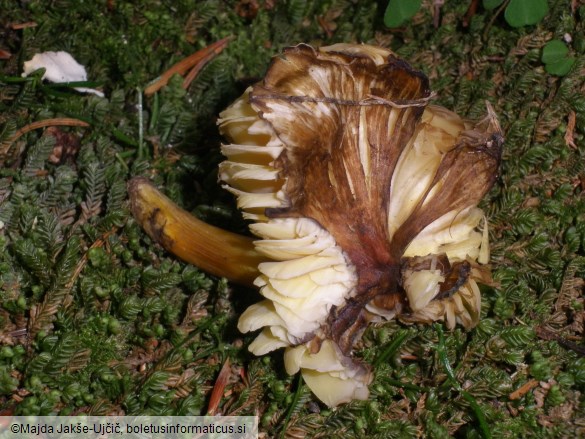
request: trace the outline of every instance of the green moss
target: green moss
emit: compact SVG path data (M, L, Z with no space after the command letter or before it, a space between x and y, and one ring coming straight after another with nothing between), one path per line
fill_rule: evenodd
M479 8L466 27L461 24L469 3L449 0L440 9L441 21L435 29L431 0L424 1L419 13L399 31L383 27L383 5L370 1L325 0L277 2L259 1L257 11L243 9L243 1L144 2L140 9L133 2L31 1L25 3L0 0L3 48L14 56L0 62L0 221L0 334L9 341L0 350L0 404L23 414L113 413L198 415L206 412L209 392L225 359L243 370L219 407L227 413L260 414L261 430L271 437L292 430L316 437L480 437L486 434L477 413L484 414L493 437L579 437L584 405L577 400L585 385L585 363L566 342L582 340L582 280L585 275L585 207L582 180L585 170L581 145L585 131L583 7L572 13L570 0L549 0L549 14L539 25L513 29L494 11ZM482 289L482 320L476 330L445 333L442 343L432 326L404 326L394 321L369 329L355 355L376 366L371 399L325 411L300 381L285 374L280 355L252 358L245 349L250 336L241 336L234 327L238 314L258 296L181 263L152 242L129 217L124 183L133 175L147 175L183 206L205 220L242 233L246 228L230 195L217 186L218 139L215 116L251 82L263 75L271 57L285 46L302 42L323 44L361 41L388 45L428 75L439 103L471 118L482 117L487 99L495 106L506 135L503 165L495 187L481 205L489 216L495 286ZM22 63L38 51L66 50L87 67L89 79L105 91L105 99L42 83L38 74L20 78ZM186 91L179 76L154 96L138 98L145 86L180 59L225 36L234 37L226 49L204 68ZM563 78L547 74L541 61L543 46L552 39L564 39L566 33L573 38L566 46L577 61ZM58 127L59 137L35 129L8 145L17 130L33 122L61 116L88 121L91 127ZM551 383L546 394L539 387L512 401L508 396L530 379ZM565 142L570 112L575 111L574 149ZM65 137L72 149L58 159L50 158ZM34 22L38 25L16 30L9 23ZM18 405L11 396L24 390L30 392ZM569 421L558 414L561 407L571 413ZM542 339L549 332L560 338Z

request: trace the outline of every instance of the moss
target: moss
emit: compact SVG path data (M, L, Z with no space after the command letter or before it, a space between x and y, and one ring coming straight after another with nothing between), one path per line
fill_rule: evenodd
M569 343L582 340L585 226L583 139L585 132L583 6L572 12L570 0L551 0L549 15L538 25L511 29L497 13L479 8L466 27L462 24L468 3L449 0L440 9L440 26L434 27L430 0L406 26L389 32L382 24L384 5L373 1L323 0L274 2L214 1L144 2L140 9L130 1L86 2L72 0L15 2L0 0L1 48L13 55L0 63L0 219L4 225L0 234L0 405L21 414L113 413L198 415L206 412L209 392L226 357L241 371L228 386L231 393L219 402L222 413L260 414L261 428L270 437L287 431L317 437L416 437L478 437L486 434L477 417L477 407L483 412L493 437L575 437L582 435L583 405L578 396L585 386L585 363ZM489 215L493 265L497 286L483 289L482 322L474 331L446 333L442 345L433 327L404 327L396 322L369 329L357 354L377 367L371 399L324 411L299 381L286 375L277 357L251 358L244 347L249 340L234 329L238 313L257 298L254 293L215 279L174 259L146 237L128 215L124 182L134 175L148 175L174 199L209 222L241 232L246 229L230 198L216 183L219 138L214 125L217 112L264 72L272 56L284 46L301 42L324 43L360 41L388 45L428 74L439 103L471 118L482 116L488 99L499 114L507 139L499 181L482 205ZM41 82L38 75L20 78L22 63L38 51L67 50L87 68L91 83L105 91L105 100ZM153 97L138 98L147 84L176 62L224 36L234 36L227 49L205 67L186 91L179 76ZM549 40L566 38L576 64L564 78L545 73L540 50ZM13 141L17 130L35 121L66 117L88 122L91 126L33 130ZM531 379L553 383L531 389L514 401L509 395ZM577 147L569 146L564 136L570 131ZM568 126L571 112L575 112L575 128ZM34 23L24 29L10 24Z

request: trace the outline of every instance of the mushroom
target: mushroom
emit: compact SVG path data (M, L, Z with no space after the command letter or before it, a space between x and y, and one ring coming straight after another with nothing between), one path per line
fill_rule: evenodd
M248 348L257 356L284 347L285 368L290 375L299 371L314 394L329 407L368 396L371 368L352 357L352 349L369 323L396 317L407 323L444 321L449 329L460 323L468 330L478 323L481 303L478 283L491 283L487 219L477 205L496 180L504 137L489 103L485 118L475 123L463 119L447 109L428 103L432 97L427 78L386 49L365 45L338 44L318 49L303 44L286 49L270 63L266 76L220 114L219 129L230 142L221 147L227 159L219 166L219 177L225 188L237 196L237 205L251 222L250 231L259 238L251 246L248 238L238 237L240 245L230 244L236 252L246 245L246 254L237 256L239 266L257 274L253 282L265 299L249 307L239 318L238 328L242 332L262 330ZM172 251L176 242L188 240L211 249L209 253L230 255L218 232L191 238L173 229L171 218L179 214L176 207L159 208L156 199L140 203L145 182L131 187L132 209L150 233ZM205 254L186 260L208 269ZM210 271L218 275L231 275L220 267Z

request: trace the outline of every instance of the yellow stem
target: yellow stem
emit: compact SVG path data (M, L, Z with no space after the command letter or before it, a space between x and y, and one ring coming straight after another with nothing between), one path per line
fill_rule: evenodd
M196 266L209 273L246 286L251 286L258 273L258 264L267 260L254 249L253 239L212 226L198 219L178 206L160 192L144 177L135 177L128 184L132 212L135 218L151 238L160 244L167 250L186 262Z

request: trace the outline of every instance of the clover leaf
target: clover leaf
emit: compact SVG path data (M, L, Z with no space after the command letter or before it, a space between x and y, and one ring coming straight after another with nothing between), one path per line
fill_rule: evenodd
M404 24L408 20L414 16L420 8L422 0L390 0L386 9L384 16L384 23L387 27L392 28L398 27Z
M551 40L543 48L541 60L545 65L545 69L549 74L557 76L564 76L569 72L575 61L575 58L568 56L569 50L565 43L559 40Z
M483 0L483 7L487 10L492 10L496 8L501 5L504 1L505 0Z
M543 63L547 64L556 62L566 57L569 51L568 47L562 41L558 40L550 40L543 48L541 59Z
M548 11L548 4L547 0L511 0L505 10L505 18L509 25L515 28L538 23L544 18Z

